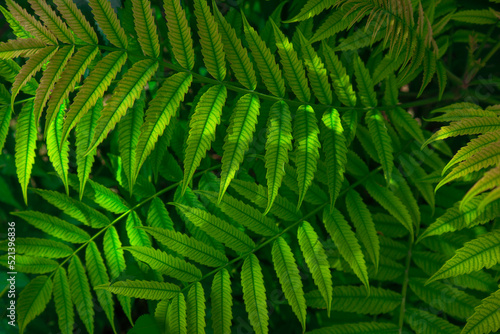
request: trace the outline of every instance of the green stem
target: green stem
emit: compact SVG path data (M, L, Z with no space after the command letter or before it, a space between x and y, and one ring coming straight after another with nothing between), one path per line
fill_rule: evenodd
M409 247L407 256L406 261L406 266L405 273L402 290L402 298L399 316L399 334L402 334L404 321L404 318L406 310L406 305L407 291L409 280L409 273L411 261L413 244L414 242L410 236L409 241Z

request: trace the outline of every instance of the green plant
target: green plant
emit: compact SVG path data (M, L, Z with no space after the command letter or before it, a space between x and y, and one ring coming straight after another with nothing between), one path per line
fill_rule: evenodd
M495 224L500 216L500 116L496 98L499 67L489 62L498 50L499 12L485 4L472 5L456 0L432 1L317 0L282 2L245 1L233 9L229 2L125 0L116 11L107 0L89 0L90 12L68 0L28 0L33 11L28 12L20 1L8 0L0 9L16 38L0 43L0 117L2 217L13 230L1 244L0 264L17 273L17 286L26 285L16 297L16 323L20 332L72 333L76 327L80 332L177 333L283 332L340 333L484 333L500 330L498 280L500 236ZM442 140L460 135L480 135L466 144L455 140L450 147ZM452 122L434 133L433 122ZM475 93L473 87L486 87L490 94ZM270 4L274 4L272 15L262 15ZM444 115L428 119L431 109ZM12 331L7 319L1 327ZM10 295L9 283L1 295Z

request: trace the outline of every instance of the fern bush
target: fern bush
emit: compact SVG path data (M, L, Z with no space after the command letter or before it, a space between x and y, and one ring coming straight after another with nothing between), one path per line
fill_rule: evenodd
M487 333L500 331L500 233L496 225L500 217L500 119L498 50L500 46L498 1L472 3L458 0L352 0L264 1L94 0L7 0L0 7L8 33L0 44L0 203L0 219L6 223L0 258L9 278L15 277L14 291L9 282L1 294L3 309L15 303L15 313L1 322L2 332L37 333L344 333Z

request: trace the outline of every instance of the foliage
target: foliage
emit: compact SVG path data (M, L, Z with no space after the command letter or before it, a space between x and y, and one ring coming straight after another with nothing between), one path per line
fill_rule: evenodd
M0 241L0 264L17 275L15 298L6 287L1 294L16 301L16 327L3 320L1 330L25 333L218 333L243 332L269 333L488 333L500 330L498 275L500 256L500 235L496 225L500 217L500 103L498 99L499 68L493 61L500 46L498 1L475 3L457 0L387 0L230 1L127 0L121 1L7 0L0 10L11 33L0 42L0 219L7 222L7 237Z

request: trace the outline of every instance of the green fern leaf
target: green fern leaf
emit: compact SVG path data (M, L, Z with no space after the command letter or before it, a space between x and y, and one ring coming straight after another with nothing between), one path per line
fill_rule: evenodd
M186 302L183 293L178 293L172 298L168 308L167 314L167 318L169 331L168 333L177 334L187 334L186 311Z
M498 187L496 188L487 194L479 204L477 208L477 209L479 212L483 212L488 206L490 204L499 199L500 199L500 187Z
M1 6L0 7L0 11L3 15L10 28L11 28L15 36L21 39L33 38L34 36L30 33L24 29L24 28L14 17L5 7Z
M353 10L354 3L346 3L341 6L341 8L332 12L323 22L320 26L314 33L311 39L311 43L326 40L330 37L345 29L352 24L356 23L360 19L365 15L357 11Z
M94 332L94 305L86 272L79 258L75 254L71 259L71 261L68 270L70 289L73 303L75 306L80 318L84 324L89 334Z
M498 290L491 295L483 300L482 299L481 305L477 306L473 315L467 319L467 324L463 329L461 333L463 334L474 333L482 333L486 334L492 332L496 332L500 327L500 323L498 317L498 309L500 306L500 290Z
M346 195L346 205L350 216L360 240L366 249L369 256L377 269L378 267L380 256L380 244L375 226L372 219L371 214L361 197L355 190L349 190Z
M51 298L53 285L51 279L46 276L39 276L30 281L30 282L23 290L20 294L17 304L17 310L19 332L23 333L27 325L45 309Z
M195 0L194 3L195 13L197 20L198 33L200 37L201 51L203 55L204 61L208 71L213 77L219 81L223 81L226 75L225 56L221 39L214 17L211 13L206 1L204 0Z
M187 141L187 147L185 151L184 168L184 177L182 185L182 194L184 194L195 172L206 152L210 147L212 142L215 138L216 127L220 122L222 108L225 102L227 95L227 91L225 86L220 85L210 87L203 95L200 99L191 118L189 126L190 129Z
M204 291L202 285L197 281L189 290L187 299L186 303L187 315L187 332L195 334L204 334L206 325L205 318L205 296Z
M439 61L437 62L436 71L436 75L438 80L439 90L439 100L441 100L445 90L447 83L447 75L445 65L444 67L443 62Z
M306 20L315 16L334 5L336 1L330 0L325 1L321 0L309 0L305 4L300 11L296 16L289 20L283 22L286 23L297 22Z
M58 45L57 39L41 22L37 20L27 12L27 11L12 0L6 0L7 5L10 13L26 30L38 39L45 45L51 44L52 45Z
M110 130L112 130L116 124L125 113L128 108L132 106L134 102L140 95L144 87L156 71L158 67L158 62L154 60L141 60L133 65L133 66L123 77L118 84L112 96L107 102L98 121L94 137L87 153L95 149L105 138Z
M11 96L12 103L14 102L16 97L19 92L33 77L42 67L46 63L48 62L57 51L59 47L53 46L49 46L42 49L32 56L29 59L22 68L18 75L15 78L15 80L12 86L12 98Z
M382 334L399 333L399 329L397 325L378 321L376 322L360 322L352 324L343 324L325 327L308 332L308 334Z
M15 244L16 248L16 253L21 254L33 256L37 256L49 258L61 258L70 256L73 253L73 249L65 244L58 241L46 239L36 238L16 238ZM4 251L8 251L8 240L3 240L5 241L0 242L0 250Z
M490 268L499 262L495 256L500 249L500 233L494 231L489 233L481 235L476 239L465 244L464 247L458 250L453 258L447 261L428 281L429 283L438 280L465 274L480 270L483 268Z
M74 38L72 33L67 26L50 6L43 0L29 0L30 4L34 11L38 14L45 24L50 31L63 43L68 44L74 44Z
M261 267L258 259L254 254L250 254L244 261L241 273L241 282L243 293L243 297L250 322L254 330L258 334L264 334L268 333L268 325L269 317L267 308L264 281Z
M313 109L309 106L300 106L297 111L294 126L294 136L296 144L295 155L296 160L299 192L299 201L297 207L298 209L300 207L307 191L313 180L317 167L317 161L319 158L319 153L320 143L318 138L319 130L316 117Z
M201 264L212 267L217 267L224 266L228 260L224 254L210 246L204 243L179 232L155 227L142 227L140 228L151 235L161 243L176 252Z
M277 234L279 230L274 221L270 218L265 216L255 208L236 199L228 194L225 194L221 202L217 204L218 199L218 195L216 192L202 191L197 191L219 207L222 211L235 221L243 225L254 232L266 236L273 236Z
M103 284L107 284L109 281L109 277L101 254L97 246L93 240L87 245L86 252L86 266L91 284L94 288ZM114 321L114 302L111 294L109 291L98 289L96 292L97 298L107 317L115 334L116 332Z
M53 285L53 296L57 314L59 320L58 324L62 334L69 334L73 333L74 319L74 313L69 284L67 274L63 267L59 267L56 271L54 276Z
M0 151L2 151L6 141L9 130L11 120L12 116L12 109L10 106L6 105L0 105ZM0 90L2 90L2 88L0 85Z
M369 73L358 55L353 62L356 79L357 85L360 92L360 98L361 102L365 107L370 108L375 108L378 104L376 96L374 89L374 85Z
M357 276L365 286L368 291L369 285L367 269L363 253L354 233L348 223L340 212L336 208L330 209L328 208L324 210L323 219L324 224L333 241L338 248L340 253L347 262Z
M240 194L261 208L265 208L268 204L267 190L264 186L258 185L252 182L248 182L234 179L230 186ZM273 206L271 207L270 212L277 217L286 221L296 221L300 219L301 215L300 211L297 211L296 208L287 198L277 195Z
M267 205L265 213L270 211L275 200L284 175L284 166L288 161L288 151L292 149L292 134L291 117L288 105L282 101L274 103L271 109L269 115L267 127L267 138L265 150L266 172L267 185L269 190Z
M15 269L19 272L28 274L40 274L52 272L58 268L58 263L52 259L48 259L34 256L20 255L16 255ZM9 269L9 257L11 258L13 257L7 254L0 256L0 264L5 267Z
M89 0L89 5L91 6L94 17L99 26L102 30L110 42L117 47L123 49L127 49L128 45L128 41L124 30L120 25L118 18L112 7L110 2L103 0Z
M223 45L226 56L230 64L236 78L241 84L250 90L255 90L257 83L256 77L252 62L251 62L246 49L242 45L241 40L239 39L235 30L227 21L225 17L219 11L215 2L213 2L213 8L215 15L215 19L218 25L218 29Z
M53 56L42 76L39 87L37 89L34 104L34 108L35 120L37 124L45 106L57 81L60 77L66 67L66 65L73 54L74 46L64 46ZM47 132L46 128L45 135Z
M306 193L304 197L304 201L317 205L321 205L328 201L328 196L320 187L316 182L312 182ZM297 170L288 164L285 167L285 173L283 181L288 188L298 195L299 193L299 189L297 179ZM315 178L318 179L318 175L316 173ZM321 162L318 160L318 164Z
M37 136L37 130L34 112L33 109L33 102L28 101L23 107L18 117L16 134L15 157L16 168L18 179L22 189L24 201L27 205L27 188L30 182L30 179L35 157L35 153Z
M212 284L211 294L212 310L212 326L215 334L229 333L231 330L231 321L233 317L231 307L232 309L231 282L228 271L223 267L214 277Z
M134 280L127 280L125 281L119 281L109 285L103 285L95 288L98 289L104 289L109 291L112 293L134 298L137 298L151 300L166 300L175 297L180 291L179 286L169 283L152 281Z
M155 25L150 2L146 0L132 0L132 9L134 17L134 23L140 45L145 55L154 58L158 58L160 54L160 47L159 40Z
M365 185L366 189L372 198L374 199L383 207L405 227L410 233L413 239L414 233L412 223L412 219L407 209L400 199L392 192L388 189L378 184L372 180L368 180Z
M303 287L296 262L290 247L281 236L274 241L272 249L272 257L275 269L284 293L286 299L302 325L303 332L305 331L306 323L306 302L304 296Z
M323 114L322 121L321 135L323 142L323 150L326 156L327 180L329 191L331 208L333 208L336 200L340 192L344 178L345 166L347 162L347 145L343 129L338 111L333 108Z
M47 154L56 172L63 183L67 194L69 194L68 180L69 158L69 142L60 142L61 138L64 112L64 106L61 107L52 124L47 130L47 137L46 141L47 149Z
M495 11L491 9L485 9L481 10L463 10L453 14L452 20L469 23L476 24L491 24L493 25L498 23L498 17Z
M61 108L71 92L73 91L75 86L80 80L90 63L98 53L98 48L94 46L85 46L80 48L77 52L69 61L56 84L48 102L48 107L46 113L46 118L45 133L47 130L54 121L58 112Z
M400 173L398 169L394 169L392 179L389 188L400 200L404 204L408 211L410 215L415 226L420 226L421 217L420 208L414 195L404 176Z
M98 40L97 36L89 23L85 18L74 2L70 0L53 0L57 7L59 11L68 24L70 28L75 34L75 35L85 43L93 45L98 45Z
M409 285L411 289L420 299L434 307L441 310L454 317L461 319L468 319L474 312L474 307L480 304L480 300L454 287L438 282L433 282L429 284L425 285L425 279L417 278L410 279ZM449 303L437 302L444 299L449 300L453 300L453 303Z
M424 143L425 139L421 128L417 121L406 111L399 107L397 107L387 113L391 120L391 123L394 124L399 133L401 134L405 132L415 139L419 143Z
M179 1L173 0L164 0L164 7L168 30L168 39L172 46L172 50L176 60L182 67L188 70L192 70L194 65L194 57L193 44L191 36L191 31L187 20L185 11L182 8Z
M383 168L385 177L387 182L389 183L391 179L393 166L394 166L393 149L392 143L383 116L380 111L375 109L369 111L366 115L366 120L372 140L378 154L379 160Z
M62 138L65 142L71 130L94 105L99 104L98 99L102 97L112 81L123 66L127 58L127 53L119 51L110 53L97 63L94 69L86 79L73 101L66 115ZM90 130L94 131L95 125L90 127ZM93 135L88 138L92 139Z
M243 232L219 218L203 210L175 203L175 204L187 217L194 224L200 228L213 238L223 243L228 247L238 252L242 252L243 253L251 251L255 246L254 242Z
M425 334L460 334L460 328L437 316L424 310L417 309L413 308L407 308L405 316L405 320L415 332Z
M274 95L278 97L283 98L285 94L285 85L280 68L276 63L275 59L271 52L257 32L252 28L243 14L242 14L245 36L263 81L269 91Z
M129 239L130 245L135 246L145 246L150 247L152 246L151 241L148 235L142 230L138 228L143 226L141 221L139 217L135 211L132 211L127 218L126 226L127 234Z
M221 180L218 202L220 203L229 184L234 177L240 166L244 158L244 154L248 149L253 137L258 118L260 106L260 102L257 96L253 94L246 94L239 99L231 115L230 123L224 143L223 149L224 151L222 159Z
M0 59L10 60L11 58L22 57L27 57L31 56L35 54L39 51L45 48L47 45L43 43L40 39L30 38L31 39L9 40L8 42L4 42L0 43Z
M277 45L281 60L281 64L283 65L285 78L286 78L289 85L294 93L301 102L307 103L310 99L310 91L306 77L304 67L302 61L298 57L297 53L294 49L292 44L276 25L272 19L270 18L271 23L273 27L276 44Z
M88 233L76 226L60 219L44 213L33 211L24 211L22 212L12 212L12 214L26 220L29 224L53 236L65 241L73 243L86 243L90 238Z
M352 87L349 76L347 75L345 67L343 65L331 48L323 41L321 45L321 50L325 60L326 67L330 73L330 74L335 92L340 102L347 106L355 107L357 99Z
M312 274L313 279L321 294L326 304L328 315L330 315L332 296L332 277L324 248L320 242L318 236L312 226L308 222L304 222L299 226L298 233L298 241L307 264Z
M174 230L174 224L163 202L156 196L151 202L148 212L147 221L147 225L154 227L170 230Z
M135 169L137 174L141 167L153 149L158 139L163 133L165 129L170 123L172 116L174 116L180 104L188 90L192 80L192 75L185 73L178 73L169 77L158 91L156 96L149 104L146 114L146 118L142 127L136 150L136 165ZM134 175L134 180L138 176Z
M333 101L333 97L331 87L328 78L328 74L323 63L323 62L314 49L305 38L302 33L298 30L299 37L301 42L301 51L305 66L307 70L309 80L314 94L321 104L327 105L331 105Z
M466 194L462 200L460 204L461 208L467 204L471 199L482 192L498 187L500 184L500 164L498 166L492 169L485 173L483 177L477 182L474 185Z

